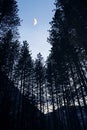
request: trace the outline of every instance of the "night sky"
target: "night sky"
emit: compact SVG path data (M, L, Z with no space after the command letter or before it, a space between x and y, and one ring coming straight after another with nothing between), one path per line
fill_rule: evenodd
M41 53L45 60L47 59L45 58L49 55L49 51L51 47L49 43L47 43L47 38L49 35L48 29L49 31L50 27L50 24L48 23L52 21L52 19L54 12L52 11L55 7L54 6L54 0L18 0L19 16L23 21L21 22L21 26L19 28L20 37L20 41L27 40L29 44L30 48L33 58L36 58L36 56L40 51ZM35 17L37 20L37 25L35 26L33 25L33 21Z

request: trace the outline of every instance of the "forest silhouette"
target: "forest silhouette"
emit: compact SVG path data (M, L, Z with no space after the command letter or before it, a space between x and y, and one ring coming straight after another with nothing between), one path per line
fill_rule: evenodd
M37 58L33 60L31 53L28 42L26 40L20 43L19 39L19 35L18 28L20 25L20 19L18 15L18 11L17 0L0 0L0 130L34 130L87 130L87 60L87 15L87 0L55 0L55 12L51 22L50 23L49 37L47 38L48 44L51 44L51 48L49 56L47 58L46 62L44 62L43 57L40 52L37 54Z

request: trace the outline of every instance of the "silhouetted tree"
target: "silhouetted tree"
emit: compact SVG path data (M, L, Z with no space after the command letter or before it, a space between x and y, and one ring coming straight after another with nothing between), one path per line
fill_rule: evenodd
M3 70L4 70L11 80L13 71L15 60L17 59L18 49L19 48L18 35L17 27L18 27L20 23L20 18L19 20L18 13L17 2L14 0L1 0L0 3L0 49L1 53L0 58L0 69Z
M50 68L54 68L53 71L53 82L55 82L55 85L53 85L54 92L56 91L57 98L57 102L60 100L59 104L57 103L60 107L64 106L62 105L64 104L66 116L65 122L67 129L71 129L72 124L72 120L70 118L70 114L71 112L69 108L72 104L72 102L75 108L75 103L78 102L78 104L82 119L84 129L86 129L85 119L84 119L82 110L81 105L82 107L81 100L82 99L85 109L85 113L86 111L86 100L85 96L86 90L86 76L83 69L83 63L85 64L82 58L83 55L85 62L86 60L86 53L84 52L84 48L78 43L78 39L79 39L77 32L78 27L82 23L79 20L79 25L77 25L78 24L78 17L80 18L79 12L74 13L73 9L74 10L76 8L75 12L76 11L79 9L74 6L78 3L79 7L80 7L81 2L77 2L76 4L72 1L65 1L61 0L63 1L56 1L55 6L56 4L56 8L52 23L51 24L51 30L49 31L50 33L49 41L52 46L51 51L51 60L50 58L51 64L54 64L54 66ZM73 80L73 81L70 79L72 79L71 76L73 73L72 74L70 69L74 69L74 73L75 78L77 74L77 78ZM74 88L73 84L76 79L76 89ZM74 18L76 19L74 19L70 18L76 15ZM77 24L74 26L74 24L76 21L77 23ZM76 95L78 99L78 101L76 101ZM61 99L59 96L57 95L61 95ZM73 5L72 7L68 5ZM75 65L73 66L72 65L73 63ZM71 85L71 81L73 82L72 83ZM73 20L76 20L75 22ZM79 30L79 34L80 32L80 30ZM73 67L71 68L70 66L71 66ZM56 87L56 89L54 88ZM72 14L69 14L70 13ZM74 67L76 68L73 68Z
M41 54L39 54L41 53L37 54L37 58L35 62L35 76L36 84L37 98L37 105L40 109L42 112L42 109L44 113L44 108L43 110L44 106L42 106L44 101L44 84L45 86L44 81L45 83L44 76L45 78L44 73L44 71L43 58Z
M4 34L10 29L12 29L14 32L15 35L17 32L17 26L21 25L20 24L20 20L18 16L18 11L17 4L16 0L0 0L0 39L3 35Z
M7 76L8 74L8 76L11 80L13 77L13 75L15 63L17 60L17 59L19 52L19 42L17 40L13 40L13 34L11 30L9 30L6 34L4 38L2 38L2 41L0 45L0 53L1 51L0 60L0 68Z

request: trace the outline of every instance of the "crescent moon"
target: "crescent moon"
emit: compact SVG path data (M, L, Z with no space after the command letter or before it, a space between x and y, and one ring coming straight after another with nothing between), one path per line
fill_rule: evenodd
M37 20L38 19L34 18L33 25L36 26L37 24Z

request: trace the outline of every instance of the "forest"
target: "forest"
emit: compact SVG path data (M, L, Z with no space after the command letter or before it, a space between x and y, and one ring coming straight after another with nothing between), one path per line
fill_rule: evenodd
M20 35L18 31L18 27L21 26L21 21L18 15L19 8L18 10L17 0L0 0L0 130L44 130L87 130L87 0L55 0L55 12L51 22L50 23L49 37L47 39L48 43L51 47L50 53L45 62L43 57L40 52L37 54L37 58L33 60L30 49L29 44L26 40L20 43L19 38Z

